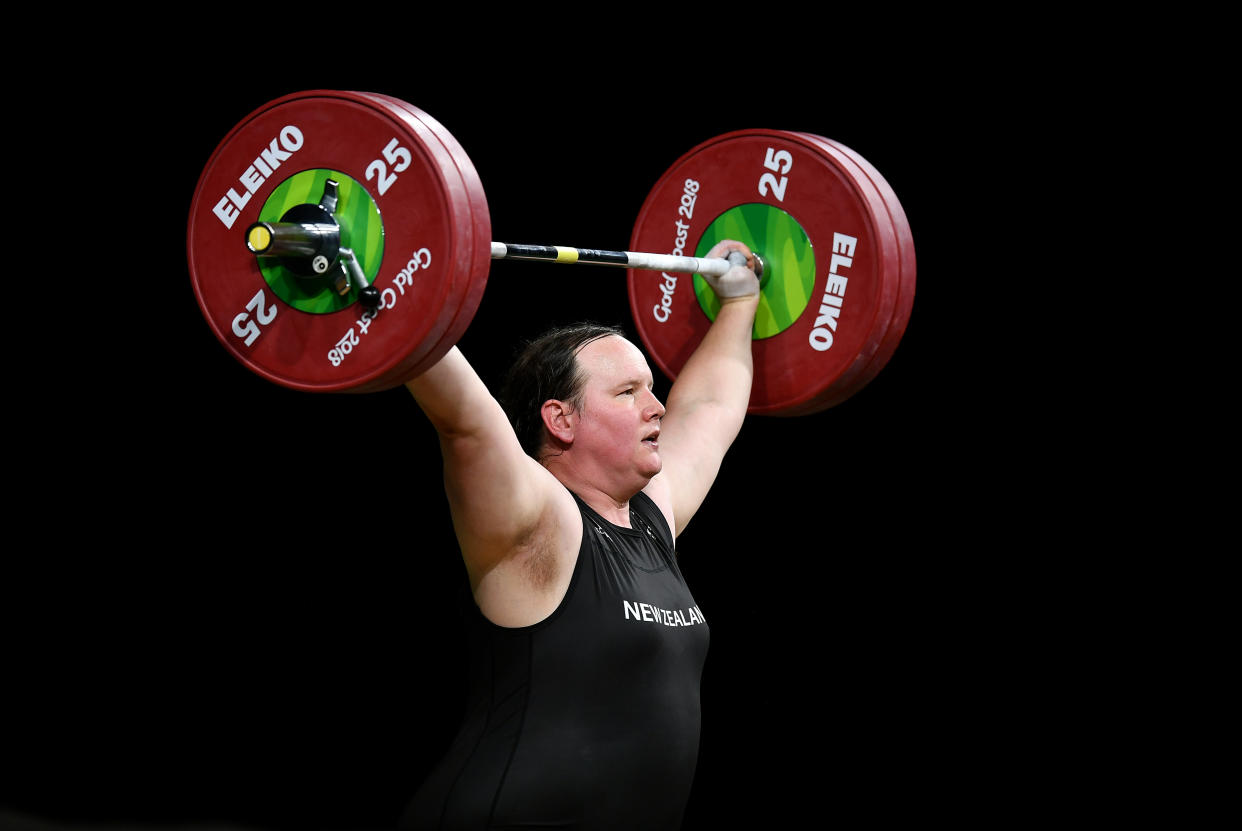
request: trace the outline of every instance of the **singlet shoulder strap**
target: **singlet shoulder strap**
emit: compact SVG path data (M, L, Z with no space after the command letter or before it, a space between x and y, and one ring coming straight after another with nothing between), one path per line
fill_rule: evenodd
M639 491L630 501L631 507L640 520L645 522L652 527L669 551L675 551L674 539L665 517L653 500L646 493Z

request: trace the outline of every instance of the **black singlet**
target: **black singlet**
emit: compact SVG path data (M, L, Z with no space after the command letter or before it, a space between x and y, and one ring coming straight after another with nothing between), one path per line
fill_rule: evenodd
M708 627L678 568L669 526L651 499L641 492L631 500L631 528L615 527L575 496L583 517L583 542L565 598L550 617L531 627L497 627L475 609L471 628L470 692L465 721L446 755L417 792L401 825L409 831L440 831L550 828L672 831L680 827L696 766L700 733L700 680L709 640Z

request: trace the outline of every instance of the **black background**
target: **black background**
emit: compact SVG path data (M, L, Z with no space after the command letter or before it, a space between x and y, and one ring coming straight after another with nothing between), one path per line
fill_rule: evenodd
M59 249L56 314L33 304L23 323L37 349L22 378L27 428L10 437L22 494L11 515L34 535L9 562L5 610L6 706L0 808L80 827L119 822L155 828L203 820L257 829L388 829L445 743L459 714L461 658L455 607L462 576L442 489L435 436L404 389L365 396L303 394L265 383L231 358L207 328L192 292L185 252L186 221L198 176L225 133L263 103L299 89L352 89L393 94L434 116L464 145L487 191L494 240L624 249L646 192L685 150L735 128L764 127L820 133L854 148L877 167L902 200L919 257L916 300L905 336L886 369L850 401L810 417L748 419L706 504L679 542L685 572L714 639L705 675L703 748L686 828L712 828L724 816L747 826L784 827L808 812L884 819L987 814L980 800L1017 786L1011 748L1040 716L1009 719L1015 697L1042 683L1013 671L1028 632L1010 613L1040 569L996 552L1024 534L1021 456L1032 448L1010 405L1021 343L1010 290L1022 248L1016 215L1034 176L1017 137L1048 105L1038 88L997 60L1004 51L837 49L826 33L805 33L789 58L734 40L504 46L459 36L347 61L299 57L257 67L244 37L207 46L163 44L129 73L82 79L68 143L91 178L75 236ZM498 262L461 349L494 386L519 342L553 323L590 318L631 328L623 270Z

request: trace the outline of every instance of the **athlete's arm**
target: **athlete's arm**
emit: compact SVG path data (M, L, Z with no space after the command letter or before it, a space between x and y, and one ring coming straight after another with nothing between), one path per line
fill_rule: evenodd
M739 265L722 277L709 281L722 302L718 315L670 388L659 438L662 470L645 489L665 513L676 536L681 533L700 506L717 475L724 455L740 431L748 407L753 375L751 347L753 323L759 300L759 284L753 270ZM742 242L722 241L706 256L719 258L734 250L750 255L749 249Z
M501 625L524 625L532 614L538 619L547 604L543 595L554 593L562 559L546 560L546 556L575 549L580 536L568 539L580 525L572 498L550 473L524 452L503 410L458 348L453 347L434 367L405 384L438 433L444 464L445 486L455 529L475 595L486 614ZM525 579L529 573L541 576L543 583Z

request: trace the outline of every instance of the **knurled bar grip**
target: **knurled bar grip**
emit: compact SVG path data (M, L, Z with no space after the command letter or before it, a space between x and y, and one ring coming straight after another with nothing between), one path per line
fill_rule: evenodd
M582 263L626 267L638 269L723 276L736 264L746 265L746 257L739 252L730 252L730 259L689 257L651 253L570 248L559 246L519 245L491 242L491 259L519 259L553 261L561 263Z

